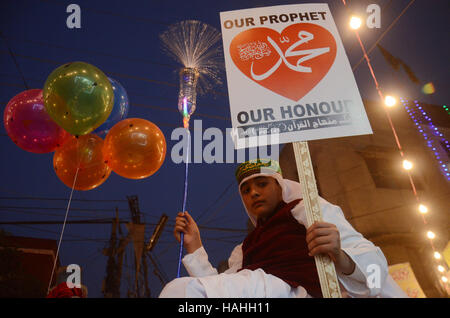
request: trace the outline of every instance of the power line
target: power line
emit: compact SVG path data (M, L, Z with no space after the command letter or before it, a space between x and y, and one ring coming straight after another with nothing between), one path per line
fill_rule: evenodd
M16 209L24 209L43 210L63 210L66 208L60 207L37 207L17 206L0 206L0 209L7 209L11 208ZM72 208L69 210L73 211L90 212L94 211L109 212L113 212L115 209L115 207L111 207L113 208L108 209L90 208L92 209ZM118 211L129 211L127 210L121 209Z
M76 48L53 44L39 41L24 39L17 38L9 36L3 35L3 38L10 40L23 42L27 43L31 43L36 45L49 47L61 49L73 52L76 51L89 53L90 55L94 54L96 55L110 57L137 63L144 63L152 65L156 65L174 69L178 69L180 66L156 62L148 60L135 58L130 58L123 56L117 56L109 54L102 52L90 50Z
M67 198L59 198L41 197L37 197L26 196L22 197L0 197L0 200L30 200L49 201L67 201ZM127 200L123 199L72 199L72 201L85 202L127 202Z
M213 206L219 201L228 190L235 181L233 179L232 182L229 184L228 185L216 199L213 203L208 206L197 218L197 222L201 221L200 220L208 211Z
M367 54L368 56L371 52L382 39L387 33L395 24L399 19L414 2L416 0L411 0L408 4L396 18L388 27L367 52ZM364 55L363 55L355 66L352 67L352 68L353 73L365 58Z
M154 80L137 76L127 74L112 72L105 72L105 73L127 78L136 79L142 81L144 81L156 84L164 85L172 87L176 87L176 85L175 84L163 81ZM9 53L15 56L32 60L43 63L55 65L63 65L65 62L58 61L31 56L17 53ZM0 53L8 53L10 52L4 50L0 50Z
M11 225L24 224L45 225L62 224L62 221L47 220L49 221L12 221L0 222L0 225ZM114 222L115 218L104 218L102 219L98 219L76 220L70 220L65 223L69 224L109 224ZM199 228L203 230L207 230L223 232L230 232L247 233L246 229L223 228L217 227L211 227L199 226ZM158 223L150 223L144 222L139 224L155 226ZM128 223L130 221L120 220L117 222L121 223ZM169 226L173 227L175 224L170 224Z
M16 209L0 209L1 212L5 212L20 213L29 215L40 216L54 216L61 217L61 214L40 213L39 212L29 211L24 211ZM69 216L72 218L84 218L87 216L74 215ZM100 217L100 215L94 215L92 216L99 217Z
M151 261L154 267L154 270L162 274L162 277L166 284L169 281L168 276L159 262L156 256L151 251L147 251L149 252L146 252L147 255Z
M63 208L59 208L37 207L28 207L6 206L0 206L0 211L6 212L10 212L26 214L32 215L47 216L56 216L60 217L62 214L57 214L43 213L32 211L25 211L28 210L36 210L34 209L43 210L63 210ZM101 209L80 209L72 208L71 211L86 212L95 217L101 217L97 214L92 214L93 211L100 212L110 212L115 209L108 210L108 209L103 210ZM142 212L140 213L145 217L158 218L157 216ZM69 217L74 218L81 218L86 216L74 215L73 214ZM130 212L127 210L119 210L119 212Z
M138 93L134 92L136 91L131 91L127 89L127 92L129 96L139 96L151 100L157 99L169 102L173 102L174 98L163 97L159 96L151 96ZM33 82L39 83L39 85L41 85L43 81L40 79L28 77L25 78L28 82L32 81ZM24 85L20 84L0 82L0 85L17 87L21 87ZM10 80L13 75L15 78L16 74L2 73L0 73L0 76L9 78ZM3 101L2 104L6 104L8 102Z
M87 259L83 262L85 263L83 266L84 270L85 270L94 263L94 261L98 260L99 256L102 256L101 249L98 249L92 254L87 257L84 258Z
M171 107L167 107L152 105L136 103L130 103L130 106L149 109L154 109L162 111L167 111L175 113L179 113L178 109ZM228 117L206 114L197 112L193 115L200 117L223 120L228 122L232 120ZM178 124L172 123L157 122L158 126L175 127L183 127ZM7 102L2 102L2 104L7 104ZM8 134L4 134L5 137ZM1 81L0 85L2 85Z
M179 113L178 109L170 107L165 107L150 105L134 103L130 103L130 105L138 107L148 108L161 110L164 111L168 111L176 113ZM195 112L194 115L196 116L223 120L227 121L231 121L232 120L228 117L213 115Z
M393 0L389 0L389 2L385 3L381 9L380 15L381 14L382 14L389 8L392 3ZM332 8L334 9L329 11L336 11L334 10L341 11L341 4L338 2L332 2L330 3L329 4L331 8L331 3L333 3L335 4L335 8ZM354 42L349 46L351 47L347 50L347 55L350 55L350 53L355 47L356 42ZM351 5L351 3L349 3L349 8Z
M148 82L155 84L164 85L172 87L177 87L177 85L173 83L163 81L155 80L150 79L142 77L126 74L114 72L104 72L106 73L125 78L129 78ZM10 51L0 50L0 53L9 53L12 57L16 57L15 56L28 59L43 63L45 63L55 65L63 65L65 62L58 61L37 57L15 53L14 53ZM26 85L26 86L28 90L28 86Z
M105 74L112 75L117 77L133 79L141 81L149 82L155 84L167 86L175 88L178 87L176 84L164 81L156 80L151 79L143 77L127 74L115 72L104 71ZM11 52L3 50L0 50L0 53L9 54L19 57L32 60L43 63L50 64L58 66L65 64L67 61L64 62L47 59L16 53ZM226 93L214 91L211 91L211 93L221 96L228 96Z
M150 109L154 109L162 111L167 111L175 113L179 113L178 109L172 107L168 107L152 105L137 103L132 102L130 105L131 106ZM194 115L200 117L223 120L229 122L231 121L230 117L226 117L222 116L208 114L196 112ZM158 125L172 127L181 127L181 126L177 124L173 124L158 122ZM20 85L12 85L14 86L20 87ZM3 83L0 82L0 85L4 85ZM12 86L9 84L5 84L5 85L10 86ZM3 102L4 105L8 102ZM220 107L222 106L218 106L216 107Z
M23 81L25 87L28 91L29 88L22 71L8 43L4 37L2 31L0 31L0 36L4 41L9 53L9 54L13 60L17 70L19 73Z
M211 218L219 213L232 201L233 197L234 196L230 196L227 201L222 204L222 206L213 213L210 214L208 218L204 223L205 224L207 224L212 221Z
M36 228L32 226L30 226L26 224L5 224L3 225L8 225L20 227L29 229L34 230L39 232L50 233L58 235L61 233L53 231L40 228ZM71 234L66 234L66 236L73 237L78 239L89 240L94 240L103 241L103 239L93 239L80 236Z
M159 85L163 85L176 88L177 86L176 84L164 81L150 79L145 77L138 76L120 73L114 72L106 72L106 73L116 77L126 78L133 79ZM63 62L46 59L39 58L16 53L10 51L8 52L12 57L16 56L37 61L43 63L48 63L58 65L64 64ZM133 106L163 110L167 110L171 111L178 112L178 110L171 108L149 105L130 103ZM196 115L202 117L206 117L223 120L230 121L230 118L221 116L196 113ZM229 96L225 93L215 91L211 91L212 94L218 95L226 97ZM19 86L9 83L5 83L2 85L12 86ZM5 53L5 50L0 50L0 53ZM25 84L25 79L21 73L23 79ZM24 86L28 89L27 85Z
M161 25L166 26L170 26L170 24L168 23L152 19L140 17L133 16L129 16L108 11L104 10L100 10L87 7L83 4L83 10L90 11L99 14L109 15L119 17L130 20L134 22L138 21ZM39 1L55 5L60 5L66 7L67 5L66 3L62 3L56 2L49 0L41 0Z
M25 85L20 84L19 86L19 84L9 83L0 82L0 85L4 86L19 87L21 88ZM3 104L5 104L4 102Z

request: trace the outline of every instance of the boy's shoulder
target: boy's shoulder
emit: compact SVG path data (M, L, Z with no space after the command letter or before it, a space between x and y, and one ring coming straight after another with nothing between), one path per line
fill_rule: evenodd
M328 201L322 197L321 196L317 196L319 197L319 203L321 207L321 208L325 207L327 208L340 209L340 207ZM303 199L292 209L299 208L305 209L304 199Z
M344 217L343 213L340 207L329 202L323 198L319 196L319 203L323 218L329 220L334 220L335 218L340 219L340 217ZM302 200L293 208L292 208L291 212L295 219L304 225L307 224L306 211L304 200Z

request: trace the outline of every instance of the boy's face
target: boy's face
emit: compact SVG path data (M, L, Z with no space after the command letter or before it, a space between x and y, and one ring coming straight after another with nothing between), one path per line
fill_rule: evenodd
M275 213L282 201L282 190L275 178L263 176L252 178L243 183L240 188L240 192L248 212L260 219L260 218L265 219Z

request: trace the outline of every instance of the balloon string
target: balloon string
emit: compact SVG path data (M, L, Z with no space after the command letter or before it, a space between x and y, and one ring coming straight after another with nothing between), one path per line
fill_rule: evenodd
M69 209L70 209L70 206L77 177L79 169L79 167L77 167L77 168L72 188L66 211L65 218L63 224L62 231L60 236L56 254L51 275L47 292L47 296L49 294L50 290L51 284L53 277L59 253L61 243L66 223Z
M188 138L187 139L187 149L185 165L185 173L184 192L183 205L182 212L184 216L185 211L187 198L188 178L188 165L189 161L190 145L190 132L188 126L186 128ZM180 234L180 239L179 258L178 263L177 278L181 277L180 276L180 273L182 257L183 250L184 234L182 231Z

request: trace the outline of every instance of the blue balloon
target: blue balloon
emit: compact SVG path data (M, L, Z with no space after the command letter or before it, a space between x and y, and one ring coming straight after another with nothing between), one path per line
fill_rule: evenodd
M110 129L117 123L127 117L129 109L129 102L127 94L123 86L117 81L109 77L108 78L113 88L114 96L114 103L113 108L110 115L106 121L93 132L103 138L105 138Z

